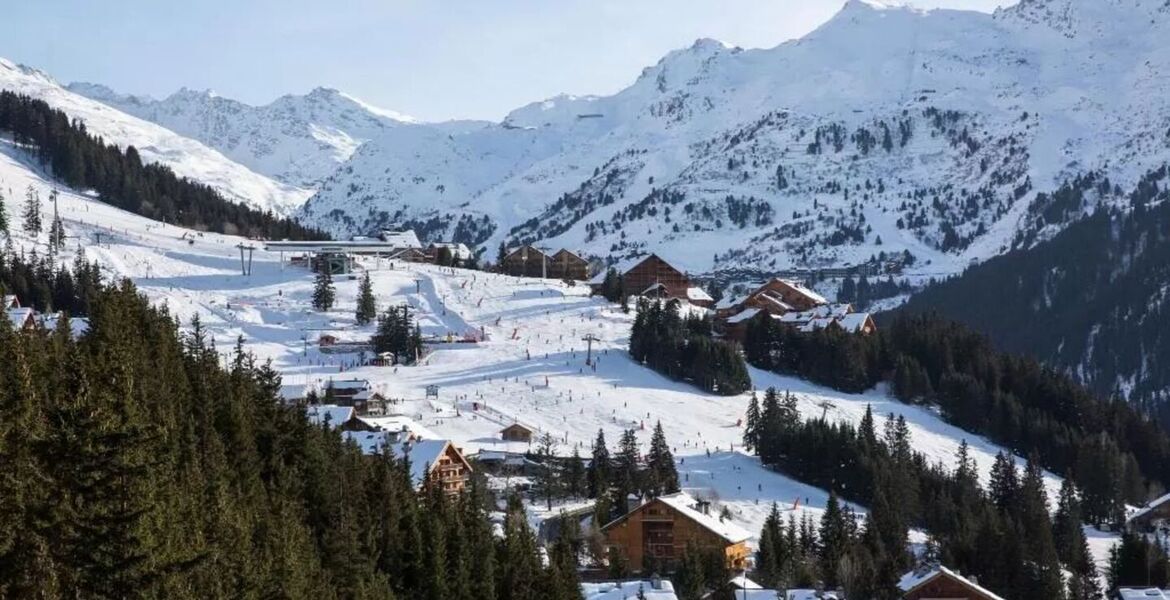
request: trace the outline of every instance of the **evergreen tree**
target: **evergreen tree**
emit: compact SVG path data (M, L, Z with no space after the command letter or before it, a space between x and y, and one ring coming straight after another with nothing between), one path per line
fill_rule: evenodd
M312 304L315 310L322 312L330 311L335 301L335 291L328 266L323 265L316 275L315 283L312 298Z
M30 235L34 236L38 234L42 231L41 205L39 194L35 188L30 185L26 191L24 211L22 215L23 221L23 230Z
M1062 481L1056 513L1053 518L1053 538L1060 561L1070 574L1067 580L1067 597L1071 600L1092 600L1100 597L1097 575L1084 533L1082 515L1078 497L1071 477L1067 477Z
M677 471L672 454L668 445L660 422L657 422L651 440L650 448L647 459L647 474L645 478L644 488L647 496L653 498L662 495L675 493L680 490Z
M377 315L376 303L369 274L367 271L360 283L356 309L355 314L355 319L358 325L366 325L374 321Z
M3 233L6 238L9 236L9 226L7 213L7 209L5 203L5 199L2 190L0 190L0 233Z
M612 508L611 519L627 513L628 500L631 495L637 496L641 490L640 455L635 431L632 429L624 431L620 439L618 452L613 465Z
M838 570L840 563L849 551L851 546L853 533L849 526L848 521L835 493L831 491L820 524L820 544L818 556L818 568L825 586L829 589L836 589L840 582Z
M574 446L573 453L568 462L564 473L565 481L565 491L573 498L582 498L587 497L588 487L586 469L582 458L576 446Z
M1030 560L1024 574L1024 597L1042 597L1056 600L1064 597L1064 588L1059 561L1052 533L1042 471L1035 460L1030 459L1026 465L1020 488L1019 506L1021 530L1020 539L1024 544L1026 554Z
M599 498L605 495L608 490L610 482L610 458L603 430L599 429L592 448L591 460L588 469L588 494L590 498Z
M751 397L746 413L744 434L743 435L743 443L746 450L750 452L754 451L758 448L761 424L761 415L757 394L753 391Z

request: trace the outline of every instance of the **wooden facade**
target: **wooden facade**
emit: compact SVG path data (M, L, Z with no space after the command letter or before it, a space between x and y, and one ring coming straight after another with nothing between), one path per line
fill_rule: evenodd
M590 276L590 266L589 262L577 254L566 249L561 249L551 257L548 269L548 276L560 279L580 281L588 280Z
M621 553L635 572L653 569L673 570L691 542L704 549L722 551L729 569L745 569L750 553L746 544L749 534L702 512L703 508L686 508L681 503L695 502L689 496L680 493L654 499L637 507L622 517L601 528L607 547Z
M449 442L447 442L436 463L430 464L430 470L424 486L439 485L444 492L450 495L457 495L464 490L473 470L461 451Z
M532 430L518 423L514 423L504 428L501 432L501 438L505 441L531 443L533 434Z
M687 290L692 286L686 274L671 265L653 253L623 273L624 292L628 295L641 295L646 292L655 293L666 297L684 299L688 298Z
M921 577L907 575L903 580L909 579L912 583L901 585L904 600L1004 600L1001 597L979 586L977 582L962 576L946 568L940 567Z
M536 277L542 277L547 272L551 277L551 258L539 249L531 245L524 245L511 250L504 258L498 268L502 272L513 276Z

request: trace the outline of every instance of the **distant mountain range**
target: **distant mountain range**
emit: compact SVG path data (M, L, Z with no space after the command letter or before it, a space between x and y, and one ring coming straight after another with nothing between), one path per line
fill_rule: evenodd
M1125 189L1170 157L1170 55L1170 7L1166 0L1026 0L994 14L951 10L924 11L864 0L849 0L837 15L807 36L767 50L742 50L708 39L669 54L617 94L605 97L556 97L516 109L501 122L420 123L326 88L254 107L206 92L181 91L162 101L126 96L93 84L45 87L44 94L102 103L120 118L160 125L186 144L216 151L223 169L244 168L255 191L236 186L235 193L342 236L389 227L414 227L427 240L452 239L482 248L492 258L497 245L530 242L569 247L614 260L653 249L692 271L860 265L913 254L917 274L947 275L1013 248L1037 244L1116 195L1089 193L1082 211L1047 219L1035 199L1073 179L1094 173ZM158 160L206 165L156 142ZM232 189L229 177L176 167L177 171ZM104 116L80 110L86 121Z

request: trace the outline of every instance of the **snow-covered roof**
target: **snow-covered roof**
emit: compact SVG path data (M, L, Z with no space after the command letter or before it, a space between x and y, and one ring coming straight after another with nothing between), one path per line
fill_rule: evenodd
M725 296L715 303L714 308L720 310L724 310L732 308L746 301L749 296L743 294L735 296Z
M1127 518L1127 523L1146 514L1170 500L1170 493L1168 493L1151 501L1144 506L1133 513Z
M393 436L387 432L377 431L343 431L341 436L348 441L352 441L357 444L363 453L370 455L379 453L394 440Z
M370 389L371 385L369 381L364 379L354 379L350 380L331 380L327 385L327 387L331 386L334 391L343 390L349 391L352 390L357 391Z
M780 279L787 285L797 292L803 295L811 301L817 304L827 304L828 300L808 287L797 281L788 279Z
M672 585L668 580L657 581L658 588L654 588L654 582L646 580L641 581L606 582L596 583L582 583L582 592L585 600L625 600L636 598L641 590L644 597L650 600L678 600Z
M389 416L381 416L377 417L369 416L361 417L362 421L385 432L399 433L406 432L410 434L416 439L440 439L441 436L412 419L408 417L400 415L393 415Z
M21 308L15 308L7 309L6 314L13 327L18 329L26 326L33 317L34 313L32 309L27 307L23 307Z
M841 316L837 321L838 325L842 327L845 331L855 333L860 332L868 321L870 317L869 313L852 313Z
M718 535L730 543L736 543L744 541L752 537L749 532L735 524L701 512L696 506L697 500L685 492L679 492L674 494L659 497L658 499L701 526Z
M421 248L421 244L416 234L413 230L395 231L383 230L380 234L381 239L386 243L402 248Z
M278 397L282 400L287 402L304 399L308 395L309 386L306 384L282 384L278 392Z
M89 321L85 318L74 317L69 319L70 333L72 338L76 339L83 335L89 331ZM54 313L50 314L41 314L36 317L40 325L45 329L50 331L55 330L60 319L64 317L63 313Z
M688 301L703 301L710 302L714 300L706 291L699 287L689 287L686 292Z
M903 575L899 581L898 588L904 592L908 592L939 576L946 575L960 582L993 600L1003 600L1002 597L980 586L976 583L943 566L939 566L932 569L923 571L911 571Z
M337 427L351 418L354 413L354 407L334 405L313 405L306 407L306 415L310 422L316 425L328 424L331 427Z
M625 259L618 262L609 267L600 270L588 283L597 284L603 283L607 272L612 268L619 274L625 274L644 261L654 255L641 255Z
M7 308L16 308L20 306L18 297L15 295L3 295L2 299L2 303L0 303L0 307Z
M735 324L749 320L755 317L760 311L760 309L754 308L747 308L732 316L727 318L726 321L729 324Z
M421 487L428 477L430 469L437 465L450 444L449 440L423 440L414 442L405 442L391 446L395 455L399 460L409 456L412 483L417 488Z
M763 587L757 583L747 578L746 573L742 573L734 577L730 580L730 584L736 589L741 590L754 590L763 589Z
M1155 588L1120 588L1118 591L1118 596L1120 600L1170 600L1170 590L1162 590Z
M826 328L833 324L836 321L830 317L819 317L810 320L800 327L800 331L807 333Z

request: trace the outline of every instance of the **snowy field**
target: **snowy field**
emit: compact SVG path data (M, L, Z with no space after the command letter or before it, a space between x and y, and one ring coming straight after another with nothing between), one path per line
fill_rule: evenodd
M257 356L272 360L288 384L324 384L331 379L366 378L387 397L403 400L396 409L471 453L480 450L527 450L527 445L500 441L499 429L516 421L554 436L563 455L578 449L585 457L600 428L613 450L623 430L633 428L645 448L655 423L660 421L676 456L684 489L727 506L737 524L757 533L772 502L819 518L828 494L765 469L740 447L748 395L721 398L668 379L631 361L625 353L632 317L600 299L590 298L586 286L369 259L359 265L371 274L380 312L393 305L410 304L425 336L462 336L470 331L486 334L486 341L475 344L435 344L422 365L411 367L358 367L356 355L322 354L315 343L325 331L346 339L367 339L374 326L356 327L353 316L358 280L336 276L337 309L324 315L311 310L312 275L305 269L282 264L278 255L256 249L251 277L240 274L239 238L197 233L135 216L62 189L58 206L69 237L62 260L71 261L77 252L98 263L110 277L130 277L144 293L187 322L197 314L225 357L239 335ZM752 369L754 387L789 390L798 396L801 414L857 423L870 404L879 421L887 412L906 416L915 448L933 461L951 465L960 441L965 439L985 481L998 446L944 423L933 411L898 403L881 388L857 395L844 394L799 380ZM45 252L46 233L33 241L19 229L24 190L32 184L46 202L50 187L9 148L0 145L0 183L16 246ZM1113 539L1094 533L1090 542L1100 559ZM585 334L594 334L595 368L586 364ZM1050 500L1055 500L1060 479L1048 474ZM439 385L438 399L424 397L428 385Z

